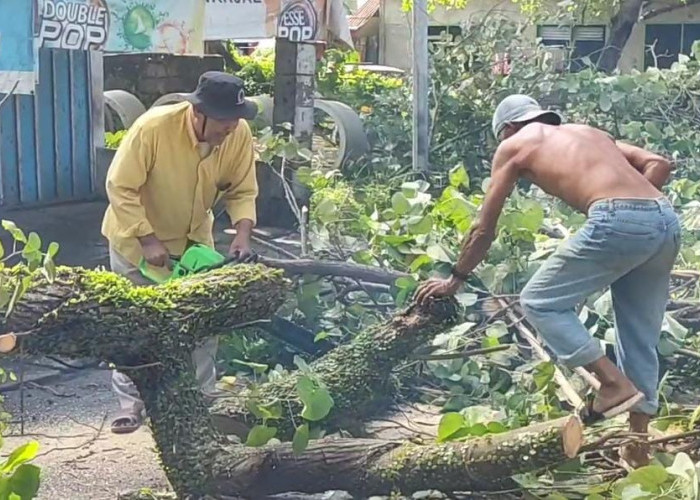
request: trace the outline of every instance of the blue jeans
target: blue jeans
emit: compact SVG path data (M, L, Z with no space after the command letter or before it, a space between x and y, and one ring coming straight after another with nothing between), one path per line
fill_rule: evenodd
M580 231L566 241L540 268L525 287L521 295L521 304L528 320L537 330L560 362L569 367L584 366L604 356L600 342L591 336L579 320L574 308L593 293L610 286L613 304L616 335L615 351L619 367L645 397L633 410L652 415L658 411L658 377L659 365L656 351L668 297L670 274L680 247L680 223L670 203L664 198L654 199L605 199L591 205L586 223Z

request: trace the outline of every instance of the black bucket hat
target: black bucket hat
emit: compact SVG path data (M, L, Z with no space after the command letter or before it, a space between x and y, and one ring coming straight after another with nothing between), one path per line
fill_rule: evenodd
M223 72L215 71L204 72L200 77L196 90L192 93L185 95L185 99L195 105L199 111L209 118L217 120L230 120L239 119L252 120L256 117L258 110L256 103L245 98L244 83L240 78Z

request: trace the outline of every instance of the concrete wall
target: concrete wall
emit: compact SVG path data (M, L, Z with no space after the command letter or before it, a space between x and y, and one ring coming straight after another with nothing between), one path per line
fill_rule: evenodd
M222 57L217 55L197 56L183 56L167 54L105 54L104 59L104 90L122 89L136 95L147 108L151 106L154 101L163 95L174 92L188 92L195 89L199 77L203 72L211 70L224 70L224 61Z
M381 7L379 32L380 40L380 63L410 70L412 58L411 39L411 13L401 11L401 0L384 0ZM466 8L449 10L438 7L430 15L430 25L455 25L484 18L488 13L505 15L516 21L527 21L519 9L511 0L470 0ZM623 51L619 68L625 72L635 68L643 71L644 59L645 23L638 23ZM667 23L687 23L700 22L700 5L694 5L675 10L653 18L649 22L654 24ZM590 18L580 24L596 24L607 23L605 19ZM525 31L525 35L535 38L537 34L536 26L532 25ZM666 1L660 4L667 5Z

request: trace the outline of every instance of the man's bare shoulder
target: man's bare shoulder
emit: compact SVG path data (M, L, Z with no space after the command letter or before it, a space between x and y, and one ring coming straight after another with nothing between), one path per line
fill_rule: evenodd
M530 124L522 129L517 133L501 142L495 155L505 160L522 160L526 158L542 144L545 136L541 124Z

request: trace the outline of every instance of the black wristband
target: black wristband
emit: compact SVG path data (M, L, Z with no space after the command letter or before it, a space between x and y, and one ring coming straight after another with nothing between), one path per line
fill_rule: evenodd
M451 274L456 278L462 281L467 281L469 275L467 274L463 274L458 271L456 265L453 265L451 269Z

